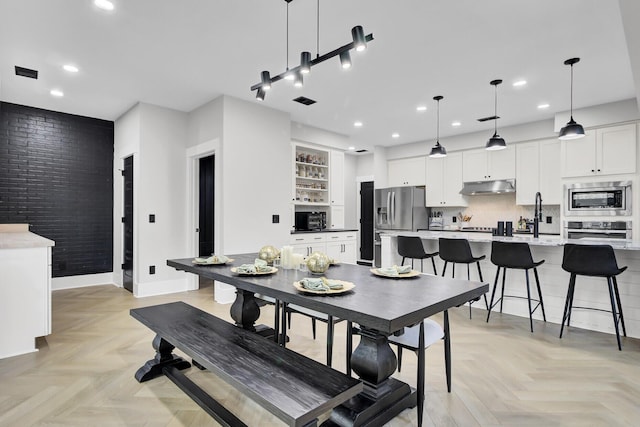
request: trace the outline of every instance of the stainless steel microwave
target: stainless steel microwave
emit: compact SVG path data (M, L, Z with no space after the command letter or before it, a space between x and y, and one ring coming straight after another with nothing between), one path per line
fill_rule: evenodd
M565 185L565 193L567 197L565 207L565 216L583 215L604 216L630 216L632 213L632 202L631 181L619 181L617 182L579 183L569 185Z

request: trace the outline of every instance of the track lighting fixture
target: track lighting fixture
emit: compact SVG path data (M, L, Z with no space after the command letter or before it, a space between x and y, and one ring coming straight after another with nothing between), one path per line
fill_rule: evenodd
M307 74L310 72L311 62L311 53L307 51L305 51L301 52L300 72L303 74Z
M318 49L315 59L311 59L311 53L307 51L301 52L300 59L300 65L290 69L288 65L288 54L289 40L288 33L289 29L288 20L288 5L292 0L284 0L287 4L287 66L284 72L271 77L268 71L261 72L261 82L251 86L251 91L257 90L262 90L263 94L257 93L256 98L260 100L264 100L264 92L270 89L271 84L284 79L293 80L295 86L300 87L304 84L302 74L306 74L310 73L311 67L334 57L339 56L340 62L343 69L351 68L351 63L350 50L362 51L366 49L368 43L374 39L373 34L365 35L363 27L359 25L352 28L351 32L352 36L351 42L322 55L319 54L319 41L317 41ZM318 4L318 26L317 31L319 40L319 1Z
M265 95L264 89L260 88L256 91L256 99L259 101L264 101Z
M559 134L559 140L568 140L581 138L585 136L585 132L583 126L575 122L572 115L573 105L573 65L579 62L581 58L572 58L565 61L564 62L565 65L570 65L571 69L571 81L570 100L571 98L570 121L561 130Z
M437 103L437 133L436 144L432 148L429 157L435 158L446 157L447 153L445 148L440 144L439 139L439 103L443 98L443 96L436 96L433 98Z
M349 51L345 51L340 54L340 59L341 65L343 69L349 69L351 66L351 59Z
M261 76L261 84L258 86L264 91L268 91L271 87L271 80L269 71L262 71Z
M358 52L362 51L366 49L366 42L363 27L358 25L352 28L351 32L352 32L353 43L355 48Z
M486 150L500 150L506 148L506 143L504 139L498 135L497 130L497 121L499 117L497 115L497 86L502 83L502 80L498 79L490 82L490 84L494 86L495 90L494 103L494 134L488 141L485 146Z

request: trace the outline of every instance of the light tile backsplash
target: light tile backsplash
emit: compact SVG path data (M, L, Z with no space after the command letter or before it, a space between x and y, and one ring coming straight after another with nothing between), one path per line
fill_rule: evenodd
M509 194L481 195L468 197L468 207L446 208L432 208L432 212L442 212L444 226L453 225L459 225L459 222L453 223L452 217L457 217L459 212L472 216L469 226L474 227L496 227L497 221L512 221L515 230L520 217L532 219L534 214L534 204L524 206L516 205L516 197L514 192ZM560 205L543 205L543 221L539 226L540 233L560 233ZM547 225L546 220L548 216L552 216L552 223Z

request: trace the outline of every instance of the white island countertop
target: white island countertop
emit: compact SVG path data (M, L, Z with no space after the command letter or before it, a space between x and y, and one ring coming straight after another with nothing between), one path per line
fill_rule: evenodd
M27 231L21 232L0 232L0 249L15 249L26 248L47 247L51 247L55 246L55 242L51 240Z
M380 237L388 236L392 237L403 236L416 236L426 240L436 240L440 238L463 238L469 240L469 242L482 242L489 243L494 240L509 242L526 242L531 245L540 246L562 246L569 243L586 245L587 244L606 244L611 245L614 249L625 250L640 250L640 241L630 241L611 239L606 240L600 239L566 239L556 235L542 235L536 239L531 235L514 235L513 237L497 236L493 236L489 233L476 232L452 231L421 231L415 232L409 231L387 230L380 230Z

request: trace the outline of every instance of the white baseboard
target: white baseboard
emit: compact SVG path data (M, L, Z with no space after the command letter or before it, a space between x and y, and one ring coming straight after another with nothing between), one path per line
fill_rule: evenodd
M168 294L173 293L186 291L190 290L188 281L186 276L180 279L134 284L134 296L139 298L144 297Z
M114 284L113 277L113 273L102 273L98 274L94 274L71 276L52 278L51 285L52 290L56 290L77 288L108 284Z

